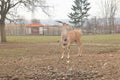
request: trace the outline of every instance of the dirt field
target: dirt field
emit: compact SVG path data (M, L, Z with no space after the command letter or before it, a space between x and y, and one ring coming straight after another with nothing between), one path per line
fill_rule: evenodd
M61 49L59 45L60 44L54 43L5 43L1 43L0 46L0 80L120 80L120 46L104 45L96 45L84 44L83 47L83 53L82 57L77 57L77 47L75 46L70 47L72 48L70 58L71 59L67 59L65 54L64 60L63 58L62 61L60 58L62 50Z

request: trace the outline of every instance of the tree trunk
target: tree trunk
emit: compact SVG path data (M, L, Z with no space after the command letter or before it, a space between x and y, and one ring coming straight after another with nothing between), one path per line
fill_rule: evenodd
M1 38L1 42L7 42L6 37L5 27L5 23L3 22L4 23L0 23L0 30Z

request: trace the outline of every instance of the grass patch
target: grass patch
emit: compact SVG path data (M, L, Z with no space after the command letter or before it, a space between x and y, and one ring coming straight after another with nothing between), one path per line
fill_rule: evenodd
M57 36L8 36L7 38L8 42L18 42L31 43L51 43L59 41L59 38L61 37Z
M26 51L25 49L18 48L14 48L12 49L0 49L0 56L9 57L14 57L25 56L26 54L25 55Z
M9 42L16 42L31 43L52 43L60 41L60 36L7 36L8 43ZM83 35L82 40L83 43L102 43L105 44L103 43L110 44L120 44L120 34L113 34L109 35Z
M37 55L35 56L40 55L42 56L47 55L60 54L61 50L58 45L54 46L56 45L40 45L32 44L32 47L31 44L27 44L27 46L25 47L16 47L18 48L14 47L9 49L10 48L6 48L0 49L0 57L7 57L5 58L12 57L16 57L14 58L25 56L31 56L35 55L33 56ZM87 54L92 53L97 53L95 54L99 53L97 54L106 53L117 52L120 48L120 47L116 46L111 47L113 46L100 46L88 45L84 45L83 48L83 53ZM77 46L71 46L72 52L77 53ZM13 46L12 44L9 45ZM37 45L36 46L36 47L33 46ZM23 45L22 43L21 45Z
M113 34L109 35L87 35L83 36L82 40L84 44L85 43L101 43L114 44L120 44L120 34Z
M118 52L116 51L120 50L120 47L118 46L97 46L89 45L85 45L87 46L83 46L83 51L85 51L85 53L99 53L97 54L105 53Z

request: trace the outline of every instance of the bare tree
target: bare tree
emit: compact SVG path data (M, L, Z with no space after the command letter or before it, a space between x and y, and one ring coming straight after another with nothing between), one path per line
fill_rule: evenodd
M0 30L1 38L1 42L7 42L6 38L5 25L5 20L15 21L17 18L16 19L17 15L16 17L17 11L14 11L18 9L18 7L23 6L29 10L32 10L33 6L36 7L40 7L44 13L47 13L45 14L49 15L46 10L45 10L47 6L46 5L45 0L0 0Z
M119 0L101 0L101 7L102 5L101 10L102 14L104 19L105 19L105 26L109 29L109 33L113 33L112 32L114 29L115 24L114 26L115 21L115 17L117 12L119 8L118 9L119 4Z

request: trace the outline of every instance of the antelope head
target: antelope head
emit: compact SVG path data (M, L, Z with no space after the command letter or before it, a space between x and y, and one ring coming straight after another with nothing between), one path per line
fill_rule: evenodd
M64 22L60 21L55 21L62 24L63 25L62 28L64 30L68 30L70 25Z

